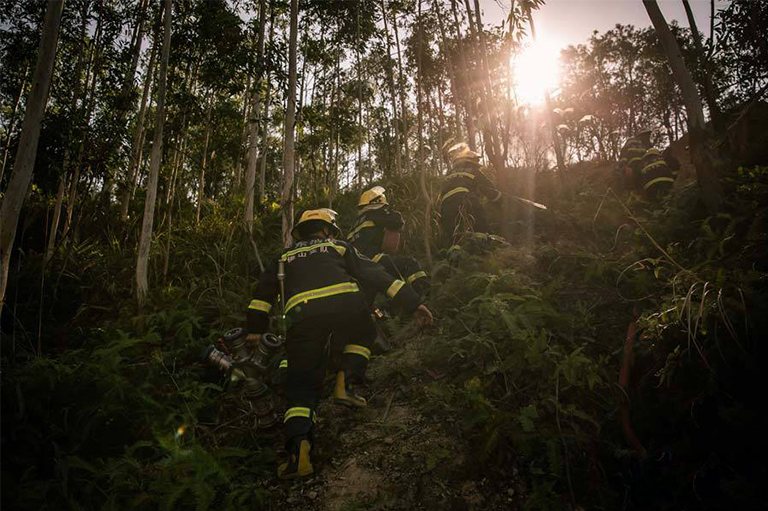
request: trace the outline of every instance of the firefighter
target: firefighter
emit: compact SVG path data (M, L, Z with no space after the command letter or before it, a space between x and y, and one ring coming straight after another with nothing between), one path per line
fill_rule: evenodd
M642 160L646 152L651 146L650 135L651 137L651 130L642 130L638 133L626 141L620 152L618 165L616 166L617 181L622 189L628 192L641 188Z
M328 208L303 212L292 233L296 243L265 269L260 278L255 295L248 308L247 327L250 340L255 341L267 330L273 302L282 288L287 327L286 351L287 355L286 410L284 417L288 461L278 466L278 476L283 479L307 476L314 472L309 455L312 446L315 412L320 397L328 358L329 342L342 346L342 369L337 373L333 393L333 402L355 408L367 407L366 399L355 394L352 385L361 381L364 376L370 354L369 346L375 337L376 331L360 286L384 292L404 309L412 312L419 324L432 324L432 313L421 303L418 295L403 281L390 276L381 265L374 263L345 242L335 240L341 234L336 222L336 213Z
M479 195L483 195L492 203L498 202L501 198L501 193L480 170L480 155L469 149L466 143L458 143L446 150L451 162L451 171L445 178L441 192L441 217L442 239L443 244L446 248L454 244L456 237L461 231L488 232L488 226L483 206L480 201Z
M347 241L367 257L383 266L390 275L400 278L410 284L419 295L426 296L429 290L430 284L428 276L416 259L404 256L397 256L400 239L405 223L402 214L392 208L387 201L384 187L377 186L365 192L361 195L358 205L358 216L354 227L347 237Z
M648 200L656 200L670 191L674 183L673 173L670 167L667 163L664 157L658 149L652 147L647 149L641 161L642 168L641 173L643 196Z

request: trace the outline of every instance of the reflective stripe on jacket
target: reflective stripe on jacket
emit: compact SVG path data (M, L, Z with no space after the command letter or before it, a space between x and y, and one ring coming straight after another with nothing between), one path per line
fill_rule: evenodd
M406 311L414 310L420 303L420 297L401 280L394 278L380 265L375 263L345 242L326 239L314 239L300 242L284 252L279 258L284 262L285 275L284 279L286 312L290 322L294 324L320 315L341 312L357 313L366 309L367 304L361 288L367 288L387 294ZM277 275L278 261L272 261L261 275L256 291L247 311L247 332L260 334L266 331L269 325L269 314L280 291Z
M655 148L649 148L644 154L642 158L642 167L641 174L642 176L643 190L647 191L654 187L670 187L674 182L673 174L665 159L659 150Z
M637 174L642 170L642 160L646 152L647 147L641 139L636 137L632 137L625 143L620 152L619 161L617 172L623 172L624 168L628 166Z
M492 201L498 200L501 196L501 192L495 188L491 181L481 172L479 166L469 163L461 163L452 169L450 173L445 176L441 189L441 204L447 201L460 199L468 194L476 194L480 193Z

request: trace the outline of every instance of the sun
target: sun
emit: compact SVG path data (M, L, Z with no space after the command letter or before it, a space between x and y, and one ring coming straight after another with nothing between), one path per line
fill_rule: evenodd
M512 57L511 63L512 67L512 78L515 85L517 98L520 104L537 104L543 102L545 89L551 91L558 86L560 78L560 62L559 58L560 50L556 45L539 42L527 44L520 53Z

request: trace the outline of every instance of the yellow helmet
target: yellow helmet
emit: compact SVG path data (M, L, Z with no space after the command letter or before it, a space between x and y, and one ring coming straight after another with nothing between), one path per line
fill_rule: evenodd
M456 142L453 138L443 145L443 150L448 159L453 161L457 154L470 149L466 142Z
M385 194L385 189L381 186L376 186L364 192L361 196L358 205L359 209L360 208L372 205L384 205L388 204Z
M479 164L480 154L476 152L471 150L467 147L464 147L459 150L455 152L451 153L452 163L453 166L463 163L472 163Z
M330 227L334 237L339 237L341 233L336 221L337 214L335 211L329 208L319 208L321 209L307 210L303 213L291 232L292 237L297 240L301 238L299 227L308 222L318 221Z

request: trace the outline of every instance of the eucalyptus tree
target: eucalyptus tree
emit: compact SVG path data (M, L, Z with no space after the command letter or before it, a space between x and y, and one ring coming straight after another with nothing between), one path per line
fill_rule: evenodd
M9 184L0 207L0 258L2 266L0 273L0 312L4 303L11 256L20 212L32 178L37 152L41 125L46 108L56 55L56 49L64 4L64 0L52 0L47 5L33 79L33 83L27 103L22 130Z
M148 292L148 272L149 254L152 235L157 187L160 166L163 153L163 130L165 118L165 111L164 111L168 69L171 45L172 17L172 0L164 0L164 16L163 47L159 78L157 108L157 115L150 168L142 227L139 242L136 271L137 293L137 299L140 310Z
M690 134L692 160L696 166L698 184L701 190L703 200L709 211L713 213L718 211L722 201L722 190L709 146L709 134L706 126L702 102L696 86L683 58L678 44L664 18L655 0L643 0L644 5L664 49L677 84L680 88L686 109Z

